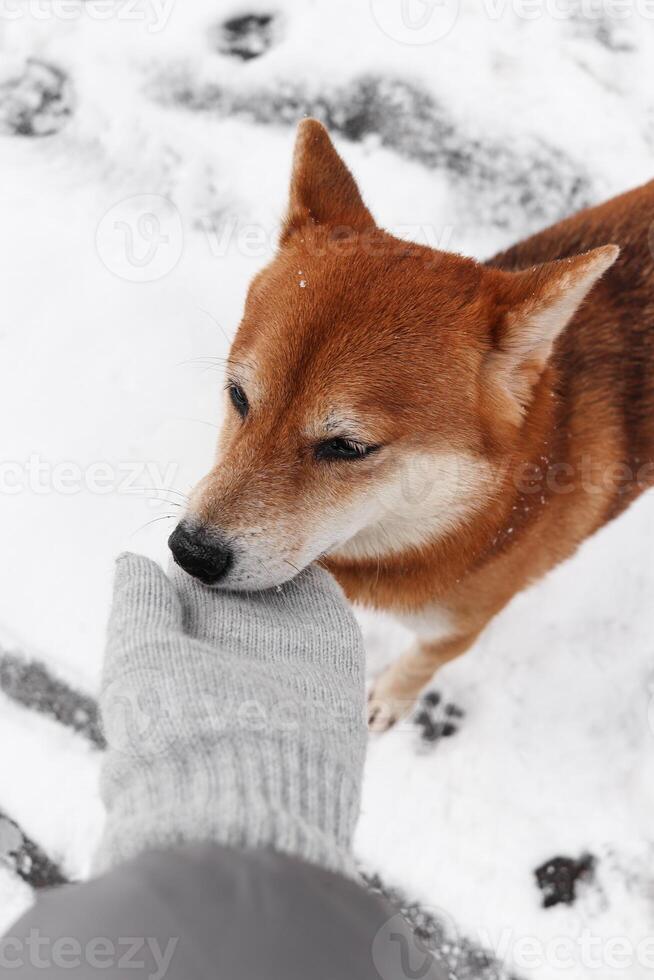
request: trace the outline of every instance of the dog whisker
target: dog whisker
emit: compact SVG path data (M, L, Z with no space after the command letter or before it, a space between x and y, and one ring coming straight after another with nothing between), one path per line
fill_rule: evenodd
M219 425L210 421L201 419L193 418L188 418L178 417L176 421L193 422L209 426L218 430L220 427Z
M161 493L171 494L182 498L185 503L188 503L189 499L187 495L173 488L168 487L145 486L132 488L125 491L126 493L146 495L144 494Z
M139 533L149 526L159 521L166 520L176 520L175 515L161 515L145 523L133 531L130 537L132 537Z

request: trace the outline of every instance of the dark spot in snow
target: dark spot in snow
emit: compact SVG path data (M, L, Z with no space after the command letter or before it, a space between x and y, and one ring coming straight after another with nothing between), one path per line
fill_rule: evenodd
M597 25L595 36L596 40L609 51L617 53L628 53L635 51L635 45L632 39L619 31L620 26L613 23L607 18Z
M547 908L559 904L572 904L576 898L575 888L578 881L583 880L589 880L592 876L595 866L595 858L589 854L584 854L578 859L559 856L552 858L537 868L534 872L538 886L543 894L543 907Z
M215 45L221 53L246 61L259 57L271 47L275 39L276 27L276 22L272 14L267 13L261 14L247 14L230 18L219 25L215 32Z
M472 132L452 117L444 101L411 80L374 74L362 75L342 85L316 88L293 79L281 80L271 87L249 88L197 80L192 72L182 67L176 72L169 71L159 77L156 88L160 101L222 116L239 116L260 124L295 126L303 117L313 116L325 123L330 132L357 142L370 139L406 158L420 163L432 170L445 170L464 202L470 220L509 230L514 227L522 234L580 209L593 202L592 185L584 165L526 132L517 139L504 138L493 133Z
M7 867L35 889L50 887L66 884L68 880L58 867L42 850L38 845L28 838L16 823L0 811L0 866Z
M18 74L10 77L0 85L0 132L26 136L47 136L58 132L72 115L72 87L68 77L58 66L36 59L28 59Z
M100 728L97 705L93 698L75 690L51 674L45 665L36 660L25 660L14 654L0 650L0 688L8 697L27 708L46 715L78 732L99 748L105 748L105 741Z
M605 13L598 12L598 16L589 18L580 10L573 12L570 21L570 28L574 34L586 41L600 45L613 54L624 54L632 52L636 49L635 38L633 31L627 21L611 17ZM587 68L586 61L578 61L581 68Z

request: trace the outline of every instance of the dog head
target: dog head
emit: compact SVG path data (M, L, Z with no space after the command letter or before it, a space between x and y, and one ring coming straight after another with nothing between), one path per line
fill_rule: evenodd
M512 451L556 339L591 286L618 254L613 246L519 273L495 271L467 258L404 242L378 228L321 123L308 119L299 126L288 207L276 258L253 279L229 359L226 414L215 465L193 492L187 515L170 538L177 562L207 583L233 589L258 589L280 584L321 555L375 558L417 547L455 529L486 504L498 455Z

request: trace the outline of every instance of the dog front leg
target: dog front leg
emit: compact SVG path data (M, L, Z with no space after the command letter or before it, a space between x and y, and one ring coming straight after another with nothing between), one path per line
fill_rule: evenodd
M411 711L420 691L429 681L437 669L464 653L473 643L480 631L474 632L433 641L419 640L401 657L382 672L374 683L369 696L368 724L371 730L376 732L386 730Z

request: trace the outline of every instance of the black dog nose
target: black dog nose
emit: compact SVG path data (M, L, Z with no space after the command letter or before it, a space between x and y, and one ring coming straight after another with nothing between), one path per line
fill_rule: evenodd
M170 536L168 542L175 562L189 574L208 585L215 584L225 575L231 565L233 556L230 548L215 530L203 526L180 522Z

